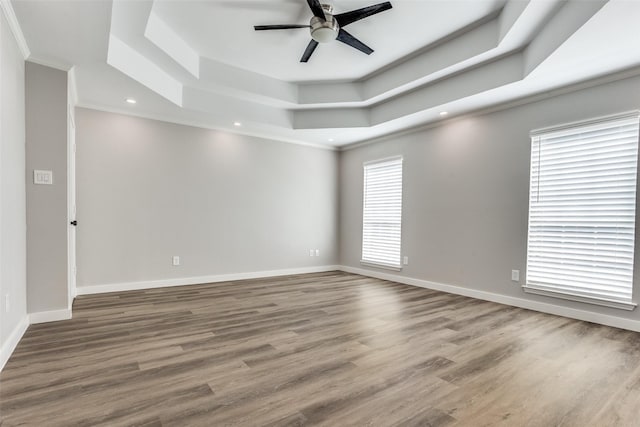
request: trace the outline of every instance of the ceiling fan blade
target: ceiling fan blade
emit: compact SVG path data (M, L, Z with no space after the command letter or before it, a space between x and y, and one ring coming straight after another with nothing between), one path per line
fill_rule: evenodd
M368 55L370 55L373 51L372 49L354 37L349 33L343 29L340 29L337 39L338 40L350 46L355 48Z
M387 10L392 8L391 2L385 2L379 4L370 6L355 10L335 15L334 16L337 21L341 27L343 27L357 21L376 14Z
M260 25L254 26L255 31L268 30L278 30L289 29L306 28L310 28L310 25L302 25L288 24L285 24L281 25Z
M323 20L325 20L325 16L324 11L321 5L319 0L307 0L307 2L310 8L314 15L315 16L322 19Z
M306 63L310 58L313 53L317 47L319 43L316 41L312 39L308 45L300 61Z

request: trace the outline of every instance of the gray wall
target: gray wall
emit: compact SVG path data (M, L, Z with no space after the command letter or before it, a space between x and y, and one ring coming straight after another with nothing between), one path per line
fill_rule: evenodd
M335 264L337 260L337 152L103 112L78 108L76 114L78 235L78 287L306 267ZM174 255L181 256L181 265L175 268L171 262ZM320 257L309 257L311 248L320 250Z
M26 304L26 255L25 184L24 178L25 170L24 60L5 19L4 14L0 12L0 351L5 349L8 338L27 317ZM8 353L3 352L0 356L0 366ZM7 295L9 299L9 311L5 310Z
M511 269L519 269L523 283L526 262L530 145L529 132L533 129L632 110L640 108L640 77L628 79L493 113L451 120L433 128L414 132L343 152L340 163L340 249L342 265L359 268L361 253L363 162L396 155L404 155L402 252L411 261L399 274L403 276L586 310L640 320L640 310L629 312L525 294L519 285L510 280ZM636 301L640 300L640 287L636 281L634 292ZM636 266L640 265L640 257L636 253ZM640 248L640 240L636 240L636 248Z
M67 72L28 62L26 66L26 183L27 221L27 289L28 311L32 313L66 309L68 304L67 261ZM33 180L33 169L53 170L53 185L34 185Z

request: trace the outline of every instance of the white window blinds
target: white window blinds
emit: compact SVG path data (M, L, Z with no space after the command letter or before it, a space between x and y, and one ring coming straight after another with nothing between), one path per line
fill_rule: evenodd
M580 300L615 306L625 309L624 303L631 304L633 276L636 191L639 121L638 112L555 130L532 133L532 145L526 289L545 291L558 296L573 296Z
M362 262L389 268L401 268L401 228L402 206L402 157L398 157L364 164L364 195L363 218Z

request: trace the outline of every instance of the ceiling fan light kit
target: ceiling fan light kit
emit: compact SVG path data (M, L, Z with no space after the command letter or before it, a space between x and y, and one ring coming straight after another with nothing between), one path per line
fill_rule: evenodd
M368 55L372 53L372 49L353 36L343 29L345 26L357 21L392 8L391 2L386 2L339 14L333 16L333 7L328 4L322 4L317 0L306 0L313 14L309 25L288 24L268 25L262 25L254 26L255 31L270 30L295 29L296 28L309 28L312 40L309 43L300 61L301 62L307 62L317 47L319 43L327 43L334 40L338 40Z
M324 10L328 13L325 13L326 19L322 19L315 16L311 18L310 25L310 31L312 39L320 43L326 43L337 39L340 28L335 18L331 15L332 9L329 5L322 5Z

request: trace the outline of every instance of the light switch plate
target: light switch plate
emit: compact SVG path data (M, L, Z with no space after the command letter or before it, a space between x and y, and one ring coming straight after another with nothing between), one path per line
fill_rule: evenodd
M53 175L52 171L48 170L34 170L33 172L33 176L34 184L43 185L52 185L53 183Z
M511 275L511 280L516 282L519 281L519 277L520 271L518 270L512 270Z

